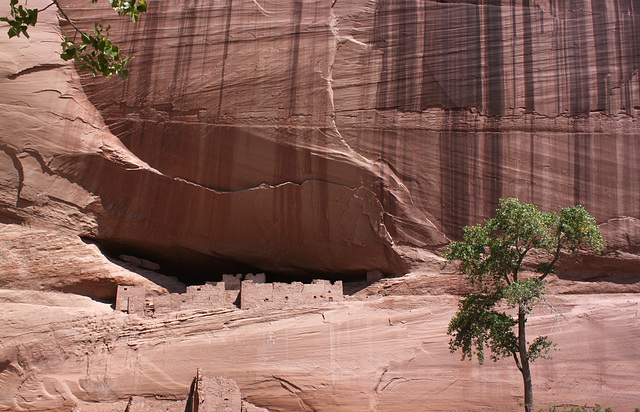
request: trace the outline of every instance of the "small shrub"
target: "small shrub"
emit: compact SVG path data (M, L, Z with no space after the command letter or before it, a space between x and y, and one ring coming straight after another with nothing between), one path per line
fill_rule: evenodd
M540 409L539 412L614 412L613 408L609 407L602 409L601 405L596 403L592 408L586 405L581 406L571 405L563 405L561 410L559 406L553 405L554 406L549 406L547 410L543 408ZM635 408L634 412L640 412L640 408Z

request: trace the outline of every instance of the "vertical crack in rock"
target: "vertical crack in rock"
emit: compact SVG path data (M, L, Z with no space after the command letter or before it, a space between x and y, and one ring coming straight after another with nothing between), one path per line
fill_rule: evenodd
M24 181L24 171L21 163L18 157L17 151L13 148L9 146L4 144L0 144L0 149L11 158L13 164L18 174L18 183L16 201L16 208L18 205L23 187Z
M329 15L327 23L333 37L333 47L330 48L328 69L326 77L323 77L327 85L327 92L329 97L330 109L329 117L331 120L331 124L336 134L344 145L349 148L350 152L356 153L343 138L338 129L336 121L336 111L333 87L333 72L338 46L340 42L339 30L335 13L332 7L329 10ZM365 160L362 156L361 160Z
M373 161L362 155L351 147L341 134L337 125L335 101L333 87L333 70L339 45L345 41L354 40L347 37L341 37L338 23L339 19L335 14L333 6L329 10L328 24L334 39L333 46L330 51L328 72L325 79L330 103L330 116L332 125L336 135L346 147L350 153L376 176L380 187L376 190L371 190L383 210L383 220L381 225L382 233L378 232L390 245L394 244L393 238L398 235L397 223L410 216L418 222L431 233L436 233L440 232L427 215L414 204L411 193L397 173L392 164L382 155L380 159ZM435 237L429 240L433 243L444 243L447 239L443 236L437 240ZM417 101L407 103L411 108L417 105ZM366 47L370 47L363 43L358 43ZM417 19L417 14L411 18Z
M378 410L380 399L382 382L386 373L388 372L389 366L385 366L380 374L372 391L373 398L371 400L370 409L376 411Z
M294 7L292 21L292 25L290 31L292 38L291 45L289 46L290 54L289 59L288 82L288 89L290 93L288 105L287 116L290 118L298 114L297 111L298 75L300 51L302 17L303 5L303 0L294 0Z

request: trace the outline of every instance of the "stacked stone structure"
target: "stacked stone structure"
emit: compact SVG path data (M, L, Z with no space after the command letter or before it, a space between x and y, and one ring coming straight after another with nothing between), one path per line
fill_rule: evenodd
M119 285L117 291L115 309L118 311L122 311L131 314L145 314L146 289L142 286L131 286Z
M290 284L284 283L266 283L262 284L256 283L250 280L244 280L241 285L240 304L240 309L253 309L257 308L270 309L277 309L287 307L295 307L343 300L343 288L342 281L337 281L333 284L327 280L315 280L310 284L304 284L300 282L294 282Z
M226 290L234 287L235 276L231 275L225 279L233 282L208 282L203 285L189 286L184 294L173 293L159 296L147 297L145 287L118 285L115 309L129 314L152 315L167 313L183 310L196 309L234 307L239 293L240 297L239 309L277 309L289 307L298 307L344 300L342 281L331 282L326 280L315 280L310 284L304 284L300 282L286 283L257 283L264 282L264 273L245 277L250 279L241 282L239 290Z
M182 294L168 294L150 298L149 307L153 313L165 313L180 310L223 307L228 306L225 297L225 285L222 281L214 284L210 283L204 285L192 286L187 287L186 293Z
M242 281L247 280L253 281L255 283L266 283L266 277L265 273L259 273L257 274L249 273L247 274L234 274L236 275L228 274L224 274L222 277L222 281L225 285L226 290L240 290Z

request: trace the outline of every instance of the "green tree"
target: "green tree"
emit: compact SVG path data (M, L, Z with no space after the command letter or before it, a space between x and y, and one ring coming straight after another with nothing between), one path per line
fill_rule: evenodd
M0 20L9 24L8 34L9 38L25 35L29 39L28 28L36 25L38 18L38 13L47 9L52 6L56 6L61 14L69 23L73 29L71 35L64 33L64 38L61 44L62 48L61 58L67 61L72 59L80 63L79 70L89 70L94 76L99 75L107 77L117 73L124 80L128 75L128 71L125 67L127 63L133 57L121 55L120 48L111 42L108 37L110 26L105 27L101 24L95 23L93 32L87 32L80 29L68 16L57 0L52 0L52 2L42 9L30 9L20 4L20 0L9 0L10 8L10 16L0 18ZM137 21L142 13L147 11L147 0L109 0L110 6L121 16L129 16L133 22ZM99 0L91 0L93 4Z
M523 378L526 412L533 412L533 395L530 363L539 358L546 358L553 343L545 336L538 336L531 342L527 341L526 332L527 316L546 291L545 278L554 271L562 252L570 254L577 258L582 248L590 247L599 252L604 248L605 243L593 217L581 205L563 209L560 214L542 212L534 205L521 203L515 198L501 199L495 218L487 220L482 224L465 227L463 242L450 242L444 255L448 264L458 261L457 270L464 275L471 291L460 301L458 311L449 323L448 334L452 336L449 344L451 352L462 350L462 360L476 356L481 364L484 360L484 352L487 348L493 361L512 356ZM528 256L538 265L532 275L523 276L523 264Z

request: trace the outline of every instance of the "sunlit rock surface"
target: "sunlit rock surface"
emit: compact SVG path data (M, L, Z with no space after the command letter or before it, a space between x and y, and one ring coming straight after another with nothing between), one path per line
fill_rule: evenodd
M117 313L83 298L41 292L35 299L0 289L3 310L0 314L0 410L48 409L121 402L136 394L164 399L185 399L197 367L205 374L226 376L236 381L247 401L274 411L346 411L451 410L507 406L516 407L522 396L522 380L511 358L495 363L460 362L459 354L449 354L445 327L456 308L455 296L392 296L361 301L347 301L323 307L268 313L249 311L190 311L154 319ZM629 405L640 400L640 383L634 378L640 365L640 326L637 313L640 308L639 294L548 296L552 308L544 305L531 317L529 334L544 333L559 345L551 361L539 360L533 364L534 388L537 402L579 401L607 405Z
M0 280L0 288L22 290L26 295L34 291L57 291L89 296L102 301L114 302L118 285L133 285L144 286L152 296L169 292L182 292L186 286L174 278L132 266L120 261L106 259L95 244L86 244L76 236L57 231L27 228L17 225L0 225L0 259L2 266Z
M104 12L108 4L60 0L81 26L91 29L96 19L112 25L113 37L133 59L129 80L91 78L58 58L61 29L53 6L41 13L30 39L0 39L0 272L0 409L123 410L131 394L184 399L196 369L234 379L253 404L281 411L441 410L516 405L521 394L520 376L510 360L480 367L448 353L445 330L464 285L450 273L438 274L443 262L437 255L447 240L460 237L462 227L490 216L501 197L514 196L550 211L580 203L596 217L610 247L602 257L588 256L579 266L567 261L549 283L556 294L547 298L554 307L535 314L530 324L559 343L553 360L534 364L537 401L594 399L609 407L629 395L638 407L638 288L640 278L640 135L637 117L640 112L638 5L632 0L508 1L283 1L215 0L152 1L149 13L135 26ZM246 267L303 279L325 274L340 278L377 269L392 275L422 268L430 275L383 280L358 294L366 301L349 301L326 308L272 313L195 311L157 319L130 318L86 297L46 291L70 292L108 301L119 282L148 286L155 294L183 287L178 281L106 259L92 241L114 256L128 255L199 274L199 281ZM45 7L49 0L29 0L29 7ZM8 14L7 3L0 3L0 15Z
M1 40L7 58L2 61L2 215L5 221L43 223L66 228L107 243L180 262L241 264L276 272L364 273L371 268L398 275L416 263L405 251L413 247L433 251L461 233L461 228L491 215L500 197L514 196L548 210L581 203L602 223L626 219L627 225L604 225L612 237L638 239L640 181L637 115L639 111L637 10L630 1L512 2L474 2L339 1L277 1L155 2L136 26L90 4L66 0L69 14L88 29L96 18L112 26L113 37L133 56L129 80L81 78L55 56L60 31L52 8L43 13L31 40Z

